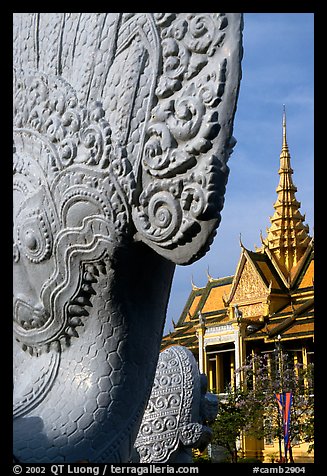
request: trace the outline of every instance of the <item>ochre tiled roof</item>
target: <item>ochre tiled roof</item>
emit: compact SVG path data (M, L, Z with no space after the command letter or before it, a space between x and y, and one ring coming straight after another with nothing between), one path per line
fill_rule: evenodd
M282 280L269 257L266 253L249 251L243 247L241 258L250 260L253 265L253 273L259 273L266 287L269 299L276 304L270 308L275 310L274 314L262 316L265 306L258 307L258 314L251 313L244 324L246 325L249 321L260 323L257 330L252 331L247 334L246 340L263 339L268 342L279 334L291 339L308 335L312 336L314 329L314 301L313 274L314 270L313 251L313 246L310 242L310 248L303 258L293 276L292 286L287 288L287 282ZM199 310L205 319L208 327L230 322L230 308L224 303L232 291L232 285L237 290L238 282L237 275L223 278L209 279L205 287L201 288L193 287L177 325L173 332L163 338L162 348L176 344L184 345L194 351L198 346L198 339L196 333L196 328L199 323ZM251 302L245 305L250 306Z
M301 323L295 324L285 331L284 330L283 335L288 335L293 334L291 335L298 334L313 334L314 330L314 323L312 322L308 323Z
M196 297L195 295L192 303L189 309L189 314L186 316L185 321L189 320L190 319L189 315L191 315L193 318L195 315L195 313L200 300L202 296L203 295L197 295Z
M197 347L198 341L196 334L196 328L190 323L188 323L177 327L170 333L163 337L161 345L161 351L168 347L172 345L181 345L185 346L189 348Z
M208 295L200 312L204 313L216 311L225 309L224 301L223 300L223 296L228 296L232 284L227 284L225 285L212 287L209 291Z
M314 262L312 259L299 285L299 289L313 286L314 272Z

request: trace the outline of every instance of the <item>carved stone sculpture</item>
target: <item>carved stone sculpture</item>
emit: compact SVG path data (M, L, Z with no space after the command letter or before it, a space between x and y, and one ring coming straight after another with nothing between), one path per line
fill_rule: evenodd
M242 14L208 13L14 13L14 163L14 228L13 232L14 286L13 319L14 351L14 455L23 462L74 462L82 459L95 462L128 462L151 390L157 362L168 300L175 264L188 264L202 256L210 246L220 219L228 172L227 161L233 146L232 132L240 79Z
M141 463L192 463L192 448L199 448L202 452L211 440L212 430L204 424L214 421L218 408L218 400L216 395L206 393L207 387L207 380L205 374L200 374L194 357L190 350L181 346L172 346L160 353L152 391L140 428L135 445Z

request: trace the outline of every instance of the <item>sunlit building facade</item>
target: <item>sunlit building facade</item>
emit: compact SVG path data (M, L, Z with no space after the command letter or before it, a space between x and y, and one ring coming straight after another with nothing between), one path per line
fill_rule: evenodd
M300 205L295 196L297 190L292 179L291 159L286 136L286 119L284 111L283 120L283 134L276 202L266 237L261 236L261 247L251 251L240 242L240 259L233 275L215 279L208 274L208 280L206 286L199 288L192 283L192 289L181 315L172 332L163 338L162 349L175 344L184 345L192 351L197 359L200 371L207 375L209 390L223 397L226 386L232 383L240 385L239 374L234 370L241 366L249 355L274 352L277 341L281 348L296 363L306 366L314 361L314 244L304 217L300 210ZM247 457L256 457L268 462L278 453L278 442L258 440L244 437L240 445L240 454ZM293 457L296 462L313 462L313 453L308 453L308 445L303 443L292 447Z

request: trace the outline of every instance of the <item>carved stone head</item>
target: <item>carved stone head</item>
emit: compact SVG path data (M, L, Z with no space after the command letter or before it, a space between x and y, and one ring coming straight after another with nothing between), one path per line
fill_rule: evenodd
M201 257L210 246L220 219L228 173L227 161L234 144L232 131L240 78L242 15L238 14L212 13L23 13L14 15L14 191L14 294L13 307L15 382L15 452L26 461L75 461L86 458L95 461L126 461L149 396L157 361L169 292L175 264L187 264ZM26 448L24 435L29 432L32 443ZM39 425L28 423L32 417ZM123 412L130 408L128 418Z
M183 346L173 345L160 353L158 363L151 394L140 428L135 445L141 463L192 463L191 448L199 448L202 452L211 440L212 430L205 424L214 420L217 414L218 402L216 395L206 393L207 387L206 375L200 374L195 358L190 350Z

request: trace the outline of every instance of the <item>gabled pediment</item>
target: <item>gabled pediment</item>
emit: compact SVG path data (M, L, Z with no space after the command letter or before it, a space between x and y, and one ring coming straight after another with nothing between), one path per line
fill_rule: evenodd
M313 239L312 239L305 253L294 270L292 270L291 277L291 286L293 290L297 288L303 289L304 288L312 287L314 283L314 254Z
M250 252L243 247L241 255L228 299L226 304L230 305L253 301L252 302L264 299L269 293L269 285L262 275L262 274L253 260Z

